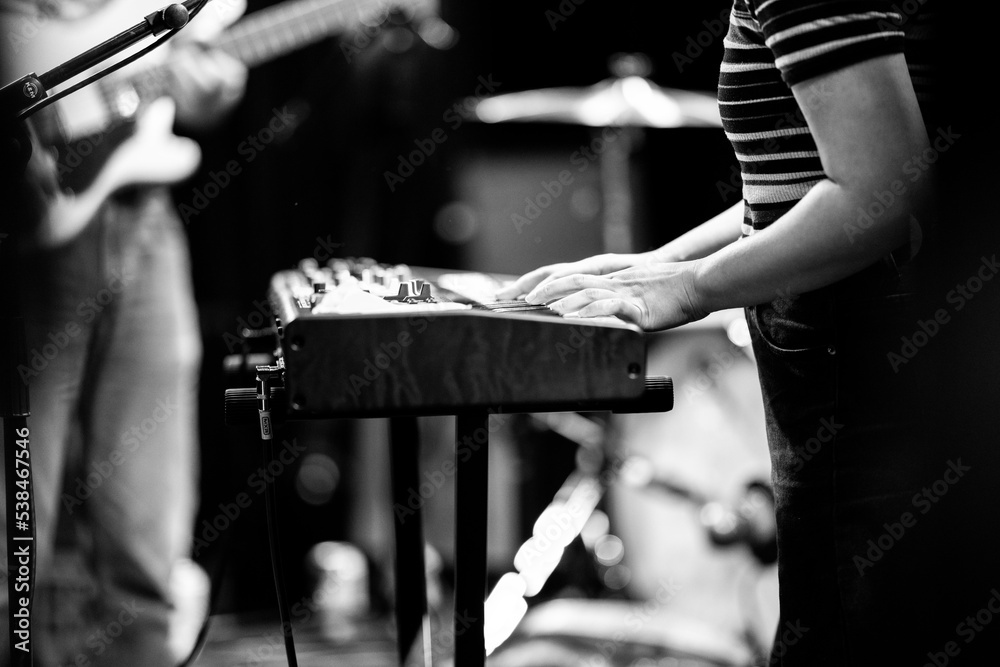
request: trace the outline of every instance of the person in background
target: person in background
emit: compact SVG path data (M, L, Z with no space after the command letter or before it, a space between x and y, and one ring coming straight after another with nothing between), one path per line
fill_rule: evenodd
M69 633L59 622L71 614L66 599L36 596L33 625L36 664L45 667L67 664L175 667L189 655L207 610L207 577L189 560L197 501L196 385L201 352L185 234L165 183L150 180L114 191L83 224L70 223L71 205L85 198L40 184L49 201L22 242L21 297L26 324L28 361L20 370L30 392L36 514L38 591L52 584L54 549L59 521L70 521L95 591L81 612L85 624ZM227 55L204 46L205 27L221 13L206 10L172 41L165 71L180 130L203 131L220 122L242 97L247 70ZM91 0L40 1L2 0L0 10L8 34L21 25L33 25L32 46L44 48L48 29L92 29L94 46L163 4ZM50 182L59 167L59 155L37 145L29 174ZM3 56L4 81L40 68L22 60L16 50ZM168 177L174 181L188 176L197 163L198 147L187 139L167 137L195 158ZM243 2L227 2L224 7L237 17L244 10ZM6 630L0 641L0 663L7 660ZM7 589L0 590L5 619Z

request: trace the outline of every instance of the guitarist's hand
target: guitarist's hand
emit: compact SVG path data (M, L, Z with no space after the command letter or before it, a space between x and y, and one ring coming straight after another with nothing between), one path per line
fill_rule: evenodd
M212 50L193 44L176 50L169 70L172 81L171 92L177 104L177 123L187 130L198 131L209 130L217 126L242 98L245 90L247 71L244 65L220 50Z
M171 95L176 103L176 121L183 129L195 132L203 132L217 127L242 98L245 90L247 71L244 65L221 50L210 48L213 41L245 13L246 0L228 0L223 3L214 3L210 11L203 12L176 37L170 58Z

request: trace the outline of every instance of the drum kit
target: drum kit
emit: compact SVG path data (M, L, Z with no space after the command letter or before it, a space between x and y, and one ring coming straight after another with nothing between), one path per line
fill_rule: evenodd
M594 553L614 594L602 599L560 599L539 603L529 610L513 635L492 654L489 664L499 667L590 664L704 667L710 665L741 667L758 663L767 654L777 623L777 589L773 534L773 507L769 494L769 468L762 403L745 321L738 310L714 314L698 323L651 336L648 373L670 375L675 382L676 406L669 414L615 415L604 430L603 456L620 464L606 486L603 505L591 519L602 519L605 554ZM633 251L635 220L630 156L642 133L654 129L689 127L722 128L717 103L710 94L660 87L648 79L649 63L642 55L626 54L611 59L612 77L591 86L515 92L482 99L475 106L475 119L482 123L558 123L602 130L613 128L627 140L610 142L600 157L603 251Z

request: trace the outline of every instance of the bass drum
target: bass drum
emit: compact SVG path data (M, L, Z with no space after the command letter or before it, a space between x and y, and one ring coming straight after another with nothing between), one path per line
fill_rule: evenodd
M724 507L738 514L746 511L748 484L770 482L770 471L762 399L745 321L741 309L714 314L701 322L651 336L647 374L671 376L674 382L675 404L671 412L615 416L610 445L612 460L625 462L608 490L607 505L611 532L620 537L623 548L617 579L632 600L661 600L664 590L672 591L667 606L672 616L712 630L720 646L728 646L734 638L742 638L758 654L769 651L778 621L776 566L762 564L745 544L721 546L712 540L706 523Z

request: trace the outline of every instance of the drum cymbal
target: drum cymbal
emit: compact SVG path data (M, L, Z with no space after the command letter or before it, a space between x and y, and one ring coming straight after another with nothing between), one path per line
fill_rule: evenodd
M488 123L511 122L547 122L575 124L592 127L612 127L625 126L651 128L702 127L722 127L716 98L706 93L661 87L642 76L631 75L610 78L588 87L559 87L510 93L482 99L475 107L475 119Z

